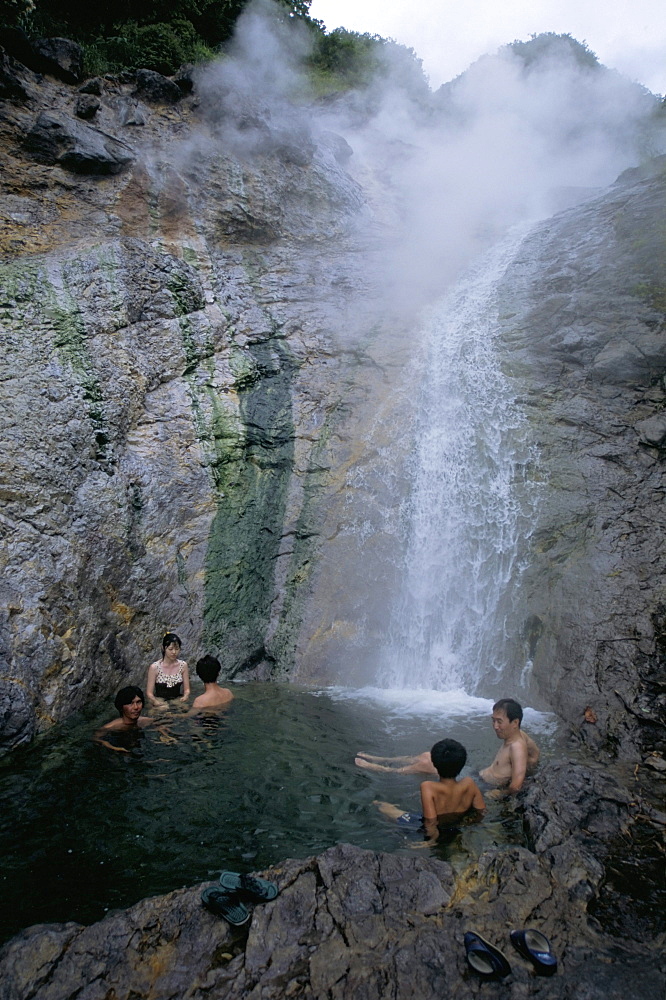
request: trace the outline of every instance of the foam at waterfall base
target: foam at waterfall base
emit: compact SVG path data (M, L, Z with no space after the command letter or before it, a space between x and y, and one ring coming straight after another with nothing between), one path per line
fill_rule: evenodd
M334 700L364 702L383 709L388 716L405 718L433 716L440 720L444 718L454 719L491 716L494 700L467 694L462 688L447 691L424 689L383 688L368 686L360 688L352 688L336 686L323 689L313 694L323 693ZM557 720L552 713L542 712L523 705L524 715L523 721L531 730L546 732L554 728Z

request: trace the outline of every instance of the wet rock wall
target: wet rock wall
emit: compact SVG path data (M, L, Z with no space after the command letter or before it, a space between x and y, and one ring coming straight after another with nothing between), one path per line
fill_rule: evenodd
M130 84L102 81L94 128L72 119L76 90L22 72L26 93L5 105L1 120L4 198L1 322L7 364L3 384L3 612L0 710L3 746L12 746L126 682L142 682L165 629L178 630L190 660L208 650L221 655L228 677L250 669L263 675L286 671L293 664L299 587L308 582L317 529L311 498L331 462L327 456L342 416L341 379L348 394L362 363L337 335L362 285L355 223L363 209L362 193L336 160L336 147L297 132L246 158L229 150L216 126L201 115L196 94L175 105L141 103ZM61 157L62 149L83 146L96 133L86 152L97 156L100 133L119 135L132 151L120 170L94 176ZM44 130L43 104L59 117L59 128L35 145L35 130Z
M663 746L666 702L664 645L665 569L663 538L666 527L664 501L666 442L666 163L663 157L640 169L627 171L606 194L543 223L530 235L505 277L502 306L506 369L512 376L531 421L539 453L535 476L541 485L541 503L531 541L524 596L523 643L532 667L531 681L555 710L571 723L590 748L630 754Z

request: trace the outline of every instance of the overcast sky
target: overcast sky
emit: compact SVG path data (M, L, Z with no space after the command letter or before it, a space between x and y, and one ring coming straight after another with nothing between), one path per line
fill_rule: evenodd
M322 20L329 31L338 27L390 37L414 49L422 61L433 88L455 77L480 56L516 39L527 40L531 34L549 31L569 34L588 45L604 64L643 84L655 93L666 94L666 0L312 0L311 15Z

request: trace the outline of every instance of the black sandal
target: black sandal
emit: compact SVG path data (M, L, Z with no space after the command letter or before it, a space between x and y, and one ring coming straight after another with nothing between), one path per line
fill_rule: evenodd
M279 891L276 883L250 875L237 873L232 871L222 871L219 877L220 884L224 890L236 893L240 899L255 902L267 902L277 897Z
M486 978L504 978L510 974L511 968L506 958L500 950L496 948L476 933L471 931L465 933L464 938L467 961L471 968L480 975Z
M202 902L210 911L226 920L231 925L240 926L246 923L250 918L250 914L246 907L239 901L235 895L215 886L210 886L203 890L201 894Z
M533 963L537 974L545 976L553 975L557 969L557 960L552 951L549 940L539 930L528 928L522 930L514 930L509 933L513 945L522 956Z

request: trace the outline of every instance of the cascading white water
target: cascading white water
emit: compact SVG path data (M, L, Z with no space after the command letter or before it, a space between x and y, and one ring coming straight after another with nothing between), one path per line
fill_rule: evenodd
M498 320L497 287L524 236L514 234L482 259L464 281L430 311L424 331L424 369L413 470L413 490L405 508L407 555L402 589L392 613L381 681L387 688L475 691L502 675L520 645L513 616L526 538L533 522L538 489L528 473L536 458L527 421L515 399L515 388L503 374L497 348Z

